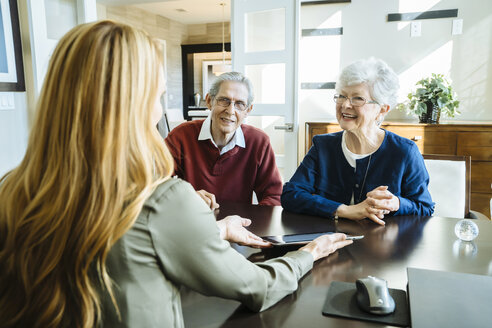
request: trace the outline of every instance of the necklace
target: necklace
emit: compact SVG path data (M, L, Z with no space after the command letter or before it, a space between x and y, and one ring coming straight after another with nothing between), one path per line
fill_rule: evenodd
M363 188L364 188L367 176L369 167L371 162L372 154L369 157L369 158L365 173L361 187L360 193L358 198L357 203L360 203L361 195L362 197Z

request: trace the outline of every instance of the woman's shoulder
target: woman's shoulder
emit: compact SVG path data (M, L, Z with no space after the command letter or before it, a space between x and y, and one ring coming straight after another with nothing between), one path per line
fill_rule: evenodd
M382 146L385 153L390 153L393 158L411 158L422 157L418 147L415 142L407 138L398 135L392 132L385 130L386 136Z
M400 148L402 147L406 149L417 148L418 148L415 142L407 138L400 136L399 135L387 130L385 130L386 135L386 139L389 144L396 146Z
M170 178L158 185L146 202L146 205L153 207L158 204L162 203L164 201L168 201L173 203L178 204L182 202L186 202L191 199L192 200L194 195L195 193L194 188L187 182L181 179L177 178Z
M148 218L149 222L163 222L163 218L167 218L164 220L178 221L182 223L187 222L194 225L198 221L203 220L203 216L213 216L213 213L204 201L198 195L192 185L185 181L178 178L170 178L159 185L145 202L144 207L145 207L144 216Z
M178 237L193 236L203 236L217 233L217 228L213 212L207 205L198 195L192 185L183 180L171 178L160 184L146 202L145 205L144 217L146 217L149 230L154 240L160 240L160 245L165 240L172 239L176 241Z
M342 137L343 131L339 131L337 132L324 134L316 135L313 138L313 144L329 144L333 143L340 142Z

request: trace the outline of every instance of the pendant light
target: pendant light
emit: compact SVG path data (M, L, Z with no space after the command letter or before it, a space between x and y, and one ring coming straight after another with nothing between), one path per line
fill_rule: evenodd
M222 6L222 62L221 64L217 64L212 66L212 73L217 76L221 75L222 73L229 72L232 70L231 65L226 64L225 61L225 53L226 55L225 46L225 28L224 23L225 25L224 18L224 11L225 3L220 3L220 6Z

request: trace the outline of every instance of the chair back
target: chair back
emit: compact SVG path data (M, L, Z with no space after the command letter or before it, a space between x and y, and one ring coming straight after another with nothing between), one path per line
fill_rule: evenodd
M166 138L170 131L169 123L166 112L164 111L162 116L158 123L157 124L157 128L160 134L163 138Z
M445 155L423 154L425 164L430 177L429 187L428 188L435 205L434 216L462 218L470 216L471 180L471 156L465 156Z

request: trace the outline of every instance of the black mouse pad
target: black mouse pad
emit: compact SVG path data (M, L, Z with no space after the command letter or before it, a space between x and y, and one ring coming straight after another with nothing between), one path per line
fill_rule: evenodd
M356 302L356 288L355 283L349 283L345 282L333 281L330 285L326 300L322 310L323 315L342 317L353 319L380 323L397 326L409 326L410 324L409 309L407 300L406 291L397 289L389 289L389 293L393 298L396 304L395 311L391 314L383 316L368 313L361 310Z

